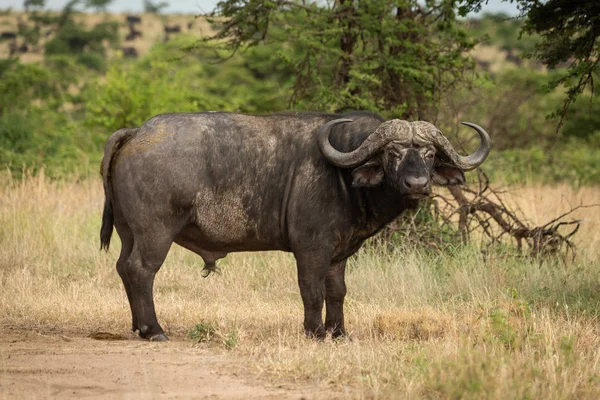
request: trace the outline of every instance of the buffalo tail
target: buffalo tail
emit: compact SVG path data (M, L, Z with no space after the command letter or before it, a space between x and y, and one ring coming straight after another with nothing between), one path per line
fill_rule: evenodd
M105 201L100 232L101 249L108 250L114 226L114 218L112 192L112 178L111 174L113 161L120 148L137 132L137 128L132 129L122 129L114 133L106 142L104 154L101 164L101 173L103 180L103 184L105 196Z

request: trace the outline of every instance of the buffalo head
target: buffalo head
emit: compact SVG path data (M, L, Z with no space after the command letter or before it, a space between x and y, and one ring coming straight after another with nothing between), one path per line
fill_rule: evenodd
M479 147L475 152L467 156L459 155L444 135L433 125L425 121L409 122L395 119L381 123L358 148L350 152L342 152L337 150L330 144L329 137L332 128L336 125L351 122L351 119L337 119L327 123L319 129L318 138L319 147L326 158L333 164L341 168L352 169L353 186L377 186L381 184L389 185L401 195L410 198L420 198L428 196L431 191L431 182L443 185L462 184L465 180L463 171L472 170L484 162L490 152L490 138L484 129L475 124L464 122L464 124L476 130L481 140Z

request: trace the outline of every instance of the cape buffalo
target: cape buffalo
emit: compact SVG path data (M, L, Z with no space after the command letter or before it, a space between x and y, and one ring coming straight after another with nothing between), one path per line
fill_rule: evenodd
M116 267L128 295L132 316L132 329L145 339L168 340L156 317L153 299L153 281L173 242L201 256L209 270L215 266L215 261L230 252L272 250L290 251L296 257L299 288L304 307L304 330L309 337L322 338L329 332L335 337L345 335L343 306L346 289L344 278L347 258L355 253L366 239L372 236L406 209L417 205L418 200L430 194L431 182L443 185L464 183L464 171L474 169L486 159L490 149L490 137L481 127L467 122L481 137L479 148L470 156L460 156L435 125L422 121L384 120L375 114L365 113L334 114L316 113L293 113L254 115L218 112L157 115L138 128L118 130L107 140L101 168L105 194L105 204L100 235L102 248L108 249L114 225L123 243ZM326 305L325 325L322 320L324 301Z

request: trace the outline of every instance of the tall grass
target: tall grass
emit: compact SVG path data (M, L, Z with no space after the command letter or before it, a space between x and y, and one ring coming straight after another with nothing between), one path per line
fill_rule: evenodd
M586 219L576 239L582 252L575 262L548 260L541 262L513 255L484 257L476 245L466 246L448 254L434 255L411 248L386 249L377 247L364 248L348 263L346 317L352 340L316 342L305 339L302 332L302 307L296 280L293 256L280 252L231 254L220 263L222 274L201 278L202 262L196 255L174 246L156 280L155 295L159 320L174 340L186 340L219 351L229 351L252 363L257 373L340 388L353 397L398 398L598 398L600 394L600 348L598 310L600 299L600 208L582 209L577 216ZM126 332L130 326L129 306L114 266L120 245L116 236L108 253L99 252L98 234L103 197L100 179L86 179L78 182L48 180L43 174L21 180L9 180L0 193L0 325L81 335L97 331ZM567 186L538 186L514 191L511 198L534 223L544 222L574 204L591 203L600 197L600 188L571 189Z

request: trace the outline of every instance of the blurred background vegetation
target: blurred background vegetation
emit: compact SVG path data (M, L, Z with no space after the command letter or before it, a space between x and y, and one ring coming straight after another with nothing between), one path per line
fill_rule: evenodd
M221 110L254 113L294 110L342 111L360 109L378 112L388 118L425 119L435 122L451 139L471 151L470 130L460 128L460 121L472 121L488 129L495 148L483 168L494 182L525 183L536 181L544 183L567 182L575 186L600 184L600 101L589 101L599 96L586 86L569 106L561 125L556 110L562 109L569 89L555 83L569 71L569 62L555 62L551 68L529 56L544 42L537 34L522 34L526 20L486 14L476 19L459 18L459 2L408 2L391 13L377 0L363 7L341 3L334 8L312 3L272 1L221 1L212 16L161 15L165 3L146 2L146 13L139 15L110 14L102 11L111 0L71 0L61 12L44 10L44 0L25 0L24 11L2 10L0 16L0 167L17 177L25 170L45 168L51 176L83 176L97 172L106 138L118 128L139 125L158 113Z

